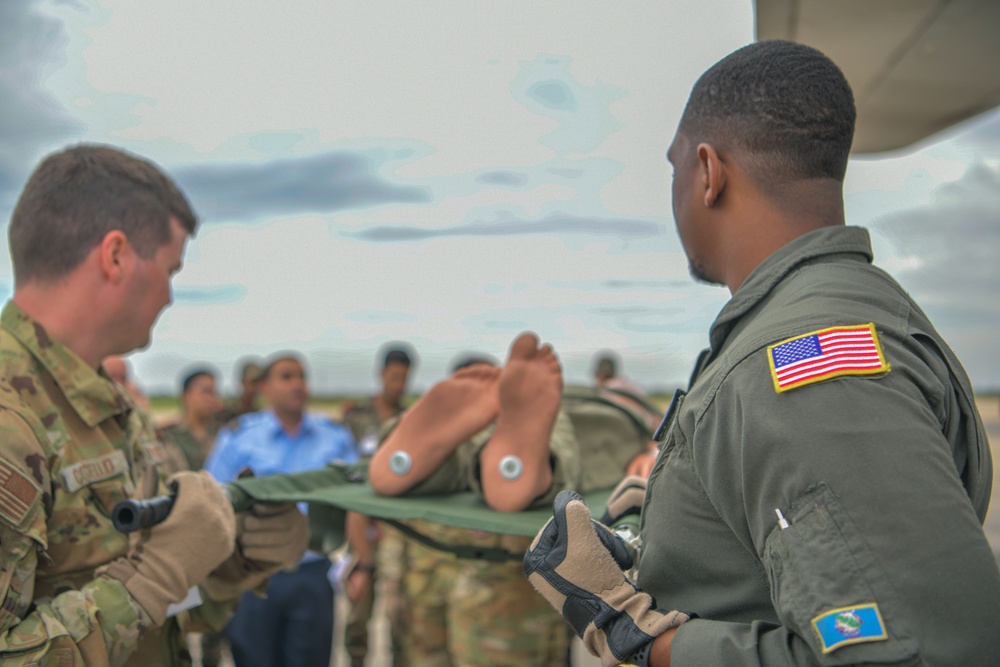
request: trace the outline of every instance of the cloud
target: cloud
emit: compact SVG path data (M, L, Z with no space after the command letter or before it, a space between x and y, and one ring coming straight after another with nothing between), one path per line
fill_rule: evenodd
M212 305L236 303L242 300L245 296L247 291L243 285L222 285L214 287L192 287L186 288L180 287L174 288L174 300L178 303L186 303L194 305Z
M559 213L554 213L535 220L524 220L511 217L488 222L481 221L444 228L425 228L406 226L376 226L349 236L362 240L376 242L416 241L444 237L490 237L547 234L563 235L578 234L600 236L612 236L622 239L635 239L659 236L667 233L667 227L662 223L638 219L588 217Z
M430 194L422 188L395 184L377 173L381 164L368 155L343 149L305 157L257 163L208 163L174 170L175 179L191 200L198 214L209 222L254 220L260 218L367 208L393 203L413 203L430 201Z
M61 22L41 14L32 0L4 0L0 5L0 23L4 35L0 42L0 206L12 206L14 196L38 157L41 148L79 134L82 129L40 85L44 69L60 56L67 40Z
M957 136L954 141L960 145L968 146L981 155L1000 156L1000 110L995 109L976 118L968 124L964 124L962 128L972 127Z
M974 380L992 378L994 383L1000 367L992 336L982 337L982 331L997 331L1000 326L1000 176L1000 169L974 162L960 179L941 185L935 190L932 206L901 211L882 218L872 228L890 240L901 257L893 261L894 272L903 286L909 291L956 350Z
M541 143L561 153L588 153L600 147L610 135L625 127L611 111L611 106L626 96L626 91L618 87L598 81L589 86L576 80L570 72L572 58L541 55L532 61L522 61L518 75L510 87L514 98L532 112L555 120L559 125L557 129L541 138Z
M483 184L492 185L499 185L509 187L521 187L528 183L528 178L525 174L511 171L492 171L485 172L476 177L476 181Z

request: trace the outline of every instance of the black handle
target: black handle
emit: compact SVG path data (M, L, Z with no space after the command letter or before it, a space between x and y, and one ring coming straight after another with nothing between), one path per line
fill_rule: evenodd
M143 500L131 499L119 501L114 507L112 513L112 521L116 529L122 533L129 533L145 528L150 528L165 520L170 513L175 501L176 495L166 495Z

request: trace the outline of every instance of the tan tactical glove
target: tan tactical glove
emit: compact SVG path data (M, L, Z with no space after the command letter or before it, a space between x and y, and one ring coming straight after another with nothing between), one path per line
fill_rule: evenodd
M230 558L221 565L203 585L212 598L217 600L236 599L243 591L257 587L278 570L293 568L299 563L308 545L309 537L308 521L293 503L274 504L255 503L249 510L237 516L237 547Z
M524 570L530 582L566 620L593 655L600 657L604 667L611 667L622 662L639 665L647 665L649 647L657 636L689 619L683 612L659 610L653 597L630 584L622 571L632 568L633 561L621 540L603 525L594 521L581 496L574 491L564 490L554 500L554 515L537 535L524 558Z
M207 472L180 472L170 478L169 483L176 493L176 500L167 519L155 527L132 534L128 554L98 569L96 573L119 580L156 625L162 625L165 620L167 607L184 599L192 586L196 585L233 553L236 527L232 505L220 486Z
M604 514L599 521L606 526L611 527L624 517L640 514L647 490L647 479L636 476L628 476L621 481L612 492L607 501Z

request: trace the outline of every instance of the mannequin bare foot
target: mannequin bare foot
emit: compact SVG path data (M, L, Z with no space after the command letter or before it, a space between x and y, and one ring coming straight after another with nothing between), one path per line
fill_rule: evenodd
M381 495L394 496L404 493L434 473L460 444L485 428L497 418L499 406L498 397L498 385L501 369L485 364L478 364L458 371L451 377L437 384L404 413L397 426L373 456L369 470L369 479L375 491ZM403 451L409 459L409 469L402 473L394 472L390 466L393 455Z
M536 499L548 491L552 482L549 441L562 399L562 376L559 362L550 345L539 346L539 339L532 333L523 333L515 339L499 381L499 414L496 431L480 454L484 497L490 506L499 511L519 511L527 508ZM524 468L515 479L501 475L501 462L508 456L518 457Z

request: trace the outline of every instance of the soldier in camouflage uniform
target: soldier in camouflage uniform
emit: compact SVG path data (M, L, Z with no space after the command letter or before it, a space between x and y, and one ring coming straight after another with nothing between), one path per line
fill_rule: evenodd
M185 374L181 384L181 398L182 414L179 421L160 427L156 433L165 446L175 448L180 454L185 464L183 469L198 470L203 469L205 460L214 444L217 433L222 425L220 414L223 406L216 389L216 382L214 372L207 368L199 368Z
M460 558L408 541L402 581L411 617L405 645L410 667L546 667L565 663L570 639L565 622L527 582L519 559L499 563ZM633 400L613 392L601 390L568 390L561 394L561 376L556 365L556 376L530 377L532 385L547 384L556 390L555 403L550 396L532 396L529 409L551 415L545 459L551 471L551 483L529 506L544 504L563 488L589 490L610 487L620 479L631 460L645 451L659 415ZM445 459L404 492L410 494L452 493L471 489L484 495L488 504L497 508L484 493L485 449L501 427L499 420L453 447ZM454 528L423 521L407 521L411 528L440 544L498 548L518 556L526 551L530 538ZM377 491L385 491L385 470L378 466L390 460L393 451L406 450L419 474L420 447L390 434L372 463L372 483ZM474 373L495 391L503 372L481 362L464 371L460 366L454 377L470 378L462 373ZM450 406L453 415L462 411L462 401L475 401L476 387L464 386L461 392L470 397Z
M401 573L399 565L403 561L406 545L404 538L396 531L361 515L351 513L348 518L351 534L351 551L355 561L347 575L346 588L352 606L345 628L345 647L353 667L363 667L369 644L368 629L374 606L376 584L384 601L389 622L394 667L406 667L407 663L402 641L407 617L404 598L401 593ZM381 392L373 398L345 406L343 420L353 433L362 457L369 459L377 448L380 429L388 420L398 417L403 410L402 402L412 364L411 356L403 347L391 346L383 352L380 372Z
M166 468L173 473L182 470L201 470L222 425L221 413L223 406L216 388L215 372L207 367L200 367L185 373L181 383L181 399L182 415L179 421L157 428L157 436L166 450ZM216 667L222 663L225 641L222 633L206 632L194 637L191 641L198 641L201 648L201 667Z
M78 146L48 157L33 174L19 200L8 228L16 286L13 299L0 313L0 663L7 665L174 665L191 663L182 643L186 629L222 625L239 591L257 585L304 550L308 529L278 508L258 521L256 509L236 520L222 489L205 473L182 472L171 479L177 497L171 515L159 526L128 536L114 530L108 514L119 499L168 492L156 466L163 456L151 424L99 367L103 358L147 345L153 321L170 299L170 277L179 267L185 241L195 228L195 218L177 188L154 165L105 146Z
M227 401L219 415L219 422L224 425L242 415L260 410L259 400L263 379L263 369L260 363L252 358L243 360L239 365L240 394Z

